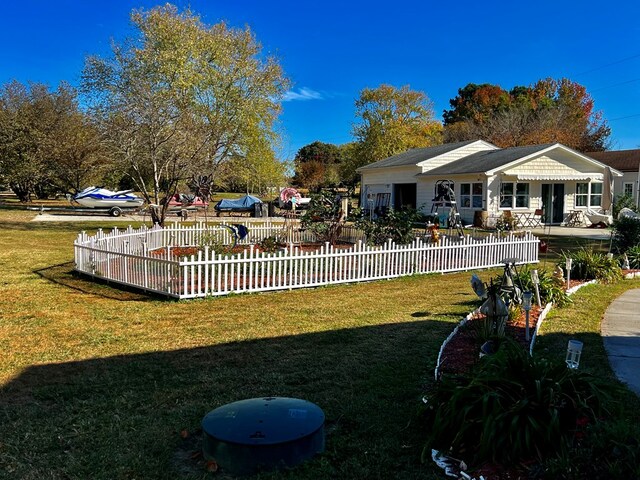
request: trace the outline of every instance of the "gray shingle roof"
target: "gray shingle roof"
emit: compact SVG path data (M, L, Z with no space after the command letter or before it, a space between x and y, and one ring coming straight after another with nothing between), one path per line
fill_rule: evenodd
M419 163L476 142L476 140L452 143L429 147L412 149L400 154L363 166L358 170L364 170L368 169L389 167L417 165Z
M537 145L507 148L498 150L493 150L478 152L421 174L421 176L465 174L474 173L482 173L502 166L547 148L555 144L545 144L541 145Z

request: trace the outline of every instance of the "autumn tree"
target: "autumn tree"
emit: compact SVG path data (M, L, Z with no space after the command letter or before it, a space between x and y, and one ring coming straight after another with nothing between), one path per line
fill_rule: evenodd
M318 191L320 188L337 186L340 182L339 169L342 159L342 153L340 148L336 145L316 141L299 149L294 159L294 172L293 182L295 185L307 188L313 191Z
M352 163L355 168L377 161L412 148L425 147L440 144L442 128L441 123L435 120L432 103L424 92L411 90L408 85L399 88L384 84L376 88L365 88L355 102L357 122L353 125L353 133L357 143L356 161Z
M481 138L502 147L559 142L577 150L586 151L602 150L607 148L610 130L600 111L594 111L594 101L584 87L568 79L555 80L551 79L543 79L528 87L517 86L507 92L498 86L486 84L480 85L470 84L458 91L458 95L450 101L451 109L444 112L445 140L449 142Z
M199 175L214 179L222 166L233 159L243 159L248 163L254 157L253 152L269 147L275 139L274 123L280 108L279 102L288 84L277 61L271 57L263 58L260 45L249 29L233 29L222 23L211 26L203 24L198 16L188 10L181 13L172 4L145 11L134 11L131 18L140 35L123 45L114 45L112 58L89 57L86 63L83 78L84 89L90 95L92 111L101 119L102 128L109 140L113 157L130 177L147 202L161 206L152 212L153 221L162 225L168 205L160 199L171 197L177 190L179 184Z

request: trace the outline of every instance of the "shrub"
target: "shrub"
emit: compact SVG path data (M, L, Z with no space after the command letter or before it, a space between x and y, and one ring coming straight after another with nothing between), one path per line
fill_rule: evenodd
M622 218L615 220L613 224L612 241L612 247L614 251L620 254L626 253L628 249L639 244L640 244L640 220L623 216Z
M443 378L427 396L426 428L428 435L423 457L427 456L430 449L435 448L476 465L488 461L510 464L536 457L541 459L564 448L571 443L578 419L587 418L591 423L607 410L607 406L618 389L586 373L568 369L564 363L531 357L512 340L505 339L496 355L484 357L469 374Z
M256 244L263 252L269 253L273 253L277 252L281 248L286 246L278 240L276 236L268 236Z
M615 198L612 211L613 217L616 218L618 217L619 213L623 208L627 208L637 213L637 207L635 201L631 195L620 195Z
M538 285L541 301L544 304L551 302L560 307L566 306L572 302L571 297L567 295L562 280L555 277L547 270L538 270L539 285ZM518 270L515 281L522 286L523 290L534 292L535 290L531 277L531 272L533 269L528 264Z
M301 219L301 223L302 227L309 230L314 233L319 241L324 242L328 242L332 245L336 245L346 219L346 212L342 212L340 196L333 192L325 190L316 195L313 195L307 210Z
M640 245L637 245L630 248L626 251L627 257L629 261L630 268L635 269L640 269Z
M217 254L222 254L227 252L228 246L224 244L223 239L223 232L219 229L209 229L201 232L196 238L196 243L199 249L204 250L205 247L209 247L210 251L211 251Z
M596 279L608 283L616 281L622 278L622 273L617 261L613 258L601 253L595 252L589 248L583 248L573 252L563 252L564 259L558 264L564 268L568 257L572 257L571 278L575 279L586 280Z
M366 234L368 244L373 245L382 245L389 239L398 244L407 244L412 242L415 238L415 234L413 230L413 224L423 217L416 209L408 209L396 210L390 209L387 215L371 220L367 217L360 217L356 222L356 226Z

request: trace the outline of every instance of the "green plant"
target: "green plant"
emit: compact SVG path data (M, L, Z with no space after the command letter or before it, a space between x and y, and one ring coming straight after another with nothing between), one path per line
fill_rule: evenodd
M209 229L201 232L196 238L196 243L199 249L203 249L207 246L211 252L218 254L222 254L227 252L228 246L223 243L222 231L213 229Z
M346 212L342 211L341 197L334 192L325 190L313 196L307 210L301 219L301 223L302 227L314 233L319 241L324 242L328 242L332 245L336 244L342 231L346 218Z
M572 302L571 297L567 295L564 287L564 283L559 279L555 277L547 270L539 269L538 274L539 283L538 286L541 302L543 305L550 302L559 307L566 306ZM533 268L528 265L524 265L517 273L514 278L517 284L521 285L524 291L529 291L534 292L535 288L531 276Z
M276 236L268 236L256 244L263 252L270 253L274 253L284 246L277 238Z
M640 244L635 246L631 247L626 251L627 257L629 261L630 268L635 269L640 269Z
M572 259L571 278L583 280L597 279L603 282L607 283L616 281L622 278L622 273L617 261L611 256L601 253L595 252L590 248L583 248L572 252L563 252L564 259L558 264L564 268L566 264L566 259L570 257Z
M627 194L623 195L616 196L615 200L614 200L612 213L614 218L618 218L619 213L623 208L627 208L637 213L637 208L636 203L632 196Z
M390 209L386 215L372 220L365 216L359 218L356 222L356 226L364 232L366 236L368 245L382 245L389 239L398 244L407 244L412 242L416 237L412 226L423 216L415 209L406 208L401 210Z
M568 369L562 361L557 363L529 356L518 344L508 338L503 340L500 348L496 354L482 359L470 374L443 378L427 396L426 429L428 433L423 457L434 447L476 465L486 461L502 462L511 464L536 457L541 460L551 453L557 452L571 443L578 418L586 418L592 422L606 411L613 394L619 389L589 374Z
M640 244L640 220L633 218L623 217L614 221L612 235L612 247L614 251L620 254L625 253L630 248L639 244Z
M516 219L513 217L504 213L496 220L496 230L503 231L507 230L512 231L515 229L516 223Z

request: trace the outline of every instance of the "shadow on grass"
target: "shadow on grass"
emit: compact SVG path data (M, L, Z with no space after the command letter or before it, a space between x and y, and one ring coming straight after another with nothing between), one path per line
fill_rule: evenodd
M33 272L42 278L54 283L58 284L77 291L119 301L134 301L138 302L162 299L168 300L168 297L157 295L140 293L140 290L124 285L117 284L114 289L109 282L97 278L93 279L83 276L74 270L74 262L68 262L34 270Z
M260 478L316 479L321 478L439 478L434 466L420 464L424 432L419 420L420 399L431 376L440 342L451 331L452 323L427 320L238 342L204 347L118 356L66 363L38 365L27 368L0 391L0 429L3 433L0 463L14 478L203 478L206 470L196 459L199 447L195 441L202 417L216 407L240 399L273 395L303 398L318 404L326 414L327 450L322 456L290 472L264 474ZM185 441L179 433L184 430L192 432Z

